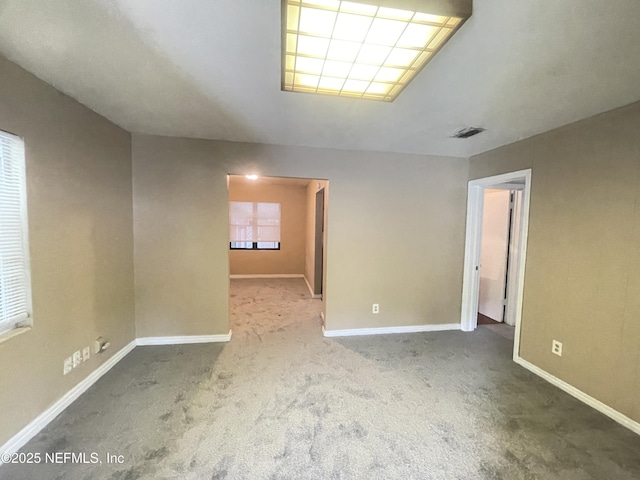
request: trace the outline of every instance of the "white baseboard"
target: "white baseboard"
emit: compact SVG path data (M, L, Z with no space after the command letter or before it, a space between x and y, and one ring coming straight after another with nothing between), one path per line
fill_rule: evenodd
M0 448L0 465L2 465L2 455L15 453L37 434L56 417L61 413L81 395L122 359L137 346L183 344L218 342L229 342L232 334L231 329L228 334L216 335L188 336L158 337L151 337L139 338L131 342L116 353L63 396L4 444Z
M260 278L304 278L304 274L245 274L233 274L229 276L232 279L239 279Z
M178 336L150 337L144 337L136 339L136 345L140 346L163 345L190 344L201 343L227 342L231 341L232 331L230 330L228 334L210 335Z
M2 465L2 458L4 454L8 454L15 453L46 426L56 417L61 413L81 395L131 351L136 347L135 339L112 356L51 406L38 416L6 443L0 447L0 465Z
M617 422L637 434L640 434L640 424L614 409L551 374L527 361L520 357L516 357L515 362L535 374L574 397Z
M314 297L314 293L312 288L305 275L304 277L305 283L309 291L312 298Z
M305 275L304 278L304 279L307 286L310 292L311 298L316 299L320 299L322 298L322 294L315 294L313 290L306 277Z
M374 335L383 334L406 333L427 332L456 330L460 330L460 323L454 324L443 324L425 325L407 326L389 327L367 328L346 329L338 330L326 330L323 326L323 335L327 337L357 336L362 335Z

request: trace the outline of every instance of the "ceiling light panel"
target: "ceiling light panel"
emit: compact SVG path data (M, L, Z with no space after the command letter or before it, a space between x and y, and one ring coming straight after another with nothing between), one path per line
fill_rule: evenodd
M387 101L392 101L451 36L456 29L466 20L466 16L442 15L336 0L284 0L285 20L283 67L283 90L344 96Z

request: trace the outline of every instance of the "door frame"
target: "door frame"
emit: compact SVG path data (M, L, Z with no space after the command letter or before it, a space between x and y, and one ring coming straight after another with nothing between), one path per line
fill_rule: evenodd
M324 244L325 218L324 212L325 210L325 188L322 187L316 191L315 196L314 210L315 214L314 225L314 260L313 298L322 298L323 294L324 272L324 252L325 248ZM319 204L321 208L319 211Z
M512 188L514 184L523 185L519 182L524 181L524 185L520 223L521 228L518 248L519 256L517 270L511 273L517 274L517 287L515 293L515 331L513 357L515 361L519 356L520 331L522 311L528 230L531 183L531 169L527 169L469 181L468 188L466 230L461 318L461 331L474 331L477 326L477 321L479 286L479 273L482 232L482 221L484 202L484 190L490 188Z

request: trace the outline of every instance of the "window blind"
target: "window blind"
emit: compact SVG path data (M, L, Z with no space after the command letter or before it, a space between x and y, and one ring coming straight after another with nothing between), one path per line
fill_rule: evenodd
M19 323L29 319L30 302L29 266L27 240L25 170L24 151L24 143L19 137L0 131L0 332L13 328Z
M239 202L231 201L229 211L230 219L230 242L280 242L280 221L281 215L279 203L250 202Z

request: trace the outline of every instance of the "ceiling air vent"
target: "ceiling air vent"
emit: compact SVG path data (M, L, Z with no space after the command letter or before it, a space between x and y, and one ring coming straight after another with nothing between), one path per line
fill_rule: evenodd
M485 131L485 129L481 127L469 127L462 129L457 132L450 137L452 138L468 138L475 135Z

